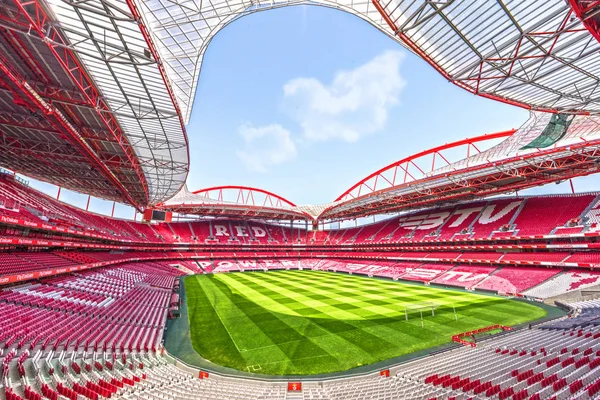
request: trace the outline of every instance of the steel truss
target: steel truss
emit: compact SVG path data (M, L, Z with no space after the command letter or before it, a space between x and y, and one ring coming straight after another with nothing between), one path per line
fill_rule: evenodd
M138 182L143 188L146 198L141 200L132 198L128 191L116 177L93 152L88 150L89 155L99 167L109 178L129 203L139 208L148 201L148 189L146 179L134 152L115 117L107 112L110 108L90 78L76 55L71 51L69 43L55 26L41 2L37 0L13 0L20 13L26 19L31 29L46 43L47 47L79 90L83 101L90 107L96 110L98 117L112 137L122 150L138 177ZM75 127L70 127L66 130L70 132L75 140L85 149L90 147L77 133ZM42 109L48 106L40 105Z
M288 207L295 207L296 205L290 201L278 195L263 189L244 186L238 186L230 185L228 186L220 186L202 189L192 192L193 194L206 197L214 200L218 202L229 202L229 199L234 199L233 203L240 205L244 205L281 208ZM260 200L262 197L262 203Z
M600 139L566 147L535 152L527 156L512 157L489 164L480 165L440 176L434 175L415 182L383 190L333 206L321 213L320 220L333 220L348 219L378 214L395 212L431 206L441 206L459 201L465 201L495 195L514 192L533 187L600 172Z
M0 83L0 90L14 97L16 105L43 110L43 115L50 115L49 110L53 110L54 115L62 114L60 130L56 126L44 132L68 139L81 148L93 164L120 193L116 197L113 189L109 198L126 202L139 208L168 199L181 188L189 170L188 146L181 116L173 97L169 95L169 81L163 73L159 55L154 51L133 3L128 4L115 1L57 1L62 5L51 4L60 17L58 21L45 9L48 5L41 0L14 0L14 6L2 5L0 15L0 34L10 46L21 52L20 56L33 75L18 75L18 70L7 76L18 78L17 87L22 86L37 100L33 102L21 91L15 96L17 88ZM53 76L48 79L48 67L52 68L57 62L69 78L69 85L63 86L63 78L52 70ZM78 112L83 110L94 115L101 126L86 126L87 118ZM118 152L124 165L128 165L128 169L113 170ZM102 197L107 191L90 193ZM111 162L109 167L101 165L102 161ZM10 67L11 61L5 59L3 64ZM138 177L134 181L130 172ZM77 186L69 188L80 190Z
M451 82L474 94L533 110L588 115L600 112L600 62L597 56L600 49L600 0L500 0L480 3L466 0L278 0L274 1L216 0L209 2L138 0L14 0L14 9L2 4L0 15L0 47L4 42L17 52L27 69L12 68L10 58L0 58L0 96L12 96L15 110L36 113L36 118L8 109L0 117L0 145L31 158L38 169L55 175L69 172L67 167L41 159L41 155L56 152L72 161L76 155L67 151L64 143L74 143L84 158L97 172L89 172L91 182L100 175L109 181L99 190L106 194L111 186L120 192L111 196L136 205L182 206L167 202L183 185L189 169L188 145L183 123L188 120L204 52L215 34L227 24L250 13L291 5L316 4L343 10L364 19L424 59ZM450 164L444 151L458 146L447 145L401 160L367 177L339 197L334 204L297 207L264 191L248 188L252 194L266 195L271 203L251 204L240 187L222 187L218 190L237 190L243 200L224 201L199 194L203 202L194 205L196 212L226 210L244 215L267 213L279 216L336 219L420 207L430 204L506 192L596 171L596 140L514 156L471 165L470 151L479 152L477 138L460 142L467 149L467 164ZM57 63L68 79L47 76ZM418 162L425 156L433 157L431 169ZM92 122L78 109L95 115ZM55 138L44 146L44 139Z
M600 64L596 56L600 48L600 43L591 36L582 21L574 16L574 10L562 1L535 0L526 2L502 0L488 3L461 1L449 1L442 5L426 1L371 0L396 36L414 52L423 58L452 83L472 93L529 109L551 112L565 112L583 114L600 112L600 94L599 90ZM435 10L436 14L417 26L406 23L407 17L415 7Z
M190 214L205 216L219 216L235 218L258 218L276 220L310 220L314 219L308 213L298 208L295 204L281 196L262 189L244 186L229 185L212 187L190 192L185 189L173 198L162 204L158 205L159 208L182 214Z
M470 138L454 142L433 148L402 159L387 166L371 174L354 185L337 198L335 201L347 201L387 188L392 187L421 179L428 173L431 173L438 168L440 163L443 165L450 165L449 157L456 157L455 150L464 151L466 158L470 157L473 152L480 152L478 145L490 148L490 142L511 136L516 130L511 130ZM451 155L446 154L447 150L455 153Z
M173 196L183 185L189 169L188 143L182 119L159 55L155 50L152 40L133 2L113 0L98 0L80 1L58 0L52 8L71 47L78 55L103 94L109 109L114 113L133 149L148 184L149 197L147 205L159 203Z
M325 6L348 12L362 18L424 59L451 82L475 94L533 110L559 111L585 114L600 112L600 97L597 91L600 64L595 56L600 47L581 20L575 16L574 11L564 0L504 0L481 2L466 0L280 0L271 1L215 0L208 2L138 0L140 15L153 38L157 51L161 56L185 121L189 120L190 113L205 51L215 35L228 24L248 14L280 7L303 4ZM590 13L597 16L589 5L597 0L569 0L573 4L586 4L584 21L591 21Z
M599 42L600 40L600 1L596 0L568 0L578 18L583 22L585 26Z
M20 91L20 95L25 97L38 108L44 112L47 122L53 128L49 132L62 134L69 137L72 142L77 145L80 149L92 162L114 185L131 204L137 204L134 199L130 196L129 192L110 169L104 164L93 147L85 139L77 128L57 109L50 104L44 101L28 83L12 69L10 65L4 57L0 54L0 69L13 83ZM41 128L48 132L47 125Z

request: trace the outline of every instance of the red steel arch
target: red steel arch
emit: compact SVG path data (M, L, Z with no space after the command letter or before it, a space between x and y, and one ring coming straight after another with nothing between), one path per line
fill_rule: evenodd
M515 133L517 129L513 129L505 131L482 135L453 142L432 148L415 154L397 161L372 173L351 187L338 197L335 201L347 201L383 189L406 183L423 177L426 173L431 172L440 166L436 165L436 161L443 162L445 166L451 163L442 153L443 151L462 147L466 147L466 157L471 156L473 150L479 154L480 151L476 144L482 142L508 137ZM431 169L426 171L415 162L428 156L431 156ZM417 179L416 174L421 175Z
M286 208L286 206L293 207L297 206L292 202L283 197L263 189L245 186L235 185L226 185L224 186L217 186L198 190L191 193L201 195L217 201L226 202L232 202L232 200L228 200L224 197L230 192L233 193L234 203L240 205L259 207ZM260 198L264 196L263 204L257 203L257 198ZM210 195L216 194L216 198Z

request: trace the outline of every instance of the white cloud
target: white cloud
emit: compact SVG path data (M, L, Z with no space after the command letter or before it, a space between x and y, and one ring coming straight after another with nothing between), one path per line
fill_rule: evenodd
M239 127L239 133L245 143L245 149L236 151L238 158L245 164L248 169L259 172L267 172L271 166L279 165L292 160L296 157L296 146L293 140L290 132L279 124L273 124L259 127L255 127L250 124L245 124Z
M354 142L365 136L379 131L385 127L390 109L398 104L401 91L405 84L400 74L399 68L404 55L397 51L387 51L361 66L349 71L340 71L336 73L332 83L327 85L314 78L296 78L284 84L284 109L302 128L304 137L309 140L320 141L331 139L341 139L348 142Z

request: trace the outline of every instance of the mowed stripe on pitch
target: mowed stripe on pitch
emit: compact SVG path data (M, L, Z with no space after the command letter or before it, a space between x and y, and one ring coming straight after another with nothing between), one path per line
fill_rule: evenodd
M362 301L352 303L352 318L340 318L338 312L330 311L332 307L337 309L345 303L338 305L323 300L323 304L331 304L316 311L312 314L322 313L326 316L342 321L358 330L365 332L361 334L354 334L362 339L367 339L356 345L363 348L367 346L370 352L374 346L390 346L395 347L409 338L413 340L424 334L424 330L428 330L433 334L436 330L436 325L447 322L440 319L428 321L427 327L420 328L420 320L412 319L408 321L404 321L404 306L397 307L393 310L379 306L373 306L367 301ZM267 277L282 284L295 287L296 291L302 291L305 287L308 292L329 296L322 290L311 287L310 282L286 277L278 277L276 273ZM390 327L383 323L369 324L369 320L380 321L384 320L390 323L412 324L420 329L411 333L409 329L403 331ZM353 292L347 294L359 298L365 298L359 294L358 286ZM261 276L258 284L263 285L265 276ZM429 329L429 324L433 324L433 329ZM375 309L382 310L380 314ZM376 342L373 346L368 344ZM311 297L307 292L306 296Z
M293 316L286 314L281 314L277 317L286 323L287 326L293 327L295 331L306 336L302 339L312 343L297 343L294 345L291 338L282 343L278 343L279 347L284 347L288 354L290 349L295 351L300 348L314 343L312 356L306 355L306 349L300 354L292 354L292 361L296 366L300 363L305 363L308 359L325 355L330 355L336 359L338 367L349 363L358 362L368 362L371 356L359 347L355 347L333 332L330 332L327 328L314 323L309 319L298 316ZM235 278L240 279L249 277L255 274L236 274ZM218 278L222 279L226 275L222 275ZM264 351L270 351L265 346ZM275 328L276 331L280 329Z
M264 347L265 343L274 344L268 335L263 332L238 306L232 299L228 296L211 280L205 280L204 283L207 289L216 294L216 296L206 296L212 305L235 345L241 355L247 362L252 363L246 355L246 351L258 347ZM273 357L282 359L286 356L282 354L276 354L278 349L273 349Z
M278 346L282 347L283 344L289 350L291 342L309 341L320 348L323 353L310 356L301 354L297 357L291 357L291 362L297 364L300 359L304 360L310 358L326 356L332 356L340 363L346 363L361 359L368 360L371 356L359 347L349 349L348 346L353 346L353 344L346 341L338 335L315 323L290 309L282 313L277 313L271 312L281 323L290 328L295 330L298 334L302 335L302 339L295 339L291 337L283 342L278 342ZM247 284L249 282L255 282L256 276L253 274L235 274L235 276L231 275L220 275L219 279L223 280L236 289L250 297L256 296L265 300L265 294ZM332 355L329 349L346 349L343 352L334 351ZM263 351L270 351L269 346L264 346ZM298 347L307 344L297 343Z
M319 303L326 304L325 307L317 308L310 314L315 315L322 314L321 319L326 316L344 323L350 329L364 330L367 334L373 326L378 327L371 334L379 339L377 345L392 346L396 346L389 340L393 338L395 343L401 343L403 334L378 322L370 325L369 320L392 320L405 323L403 316L403 308L397 310L390 314L390 309L384 309L384 313L379 314L371 311L362 310L362 307L368 307L369 303L364 301L352 302L351 306L356 308L351 309L352 313L346 310L344 316L349 314L350 318L340 317L341 313L336 312L343 305L348 303L341 302L337 303L324 300ZM268 277L274 281L278 281L283 285L292 286L294 294L305 289L305 297L311 297L311 293L318 293L319 296L329 296L321 290L317 290L310 286L310 282L300 282L295 278L287 279L273 275ZM261 276L256 282L260 285L267 286L264 281L265 276ZM358 291L348 294L356 298L348 298L354 300L361 297ZM362 342L361 348L368 344L368 342ZM307 303L302 303L303 307ZM297 299L298 295L293 297ZM318 321L318 318L312 319Z
M206 294L205 298L189 296L188 303L191 313L200 312L198 317L189 316L194 348L211 361L239 369L260 365L259 372L275 374L321 373L344 370L448 342L452 334L497 323L509 324L539 318L540 315L531 316L537 307L500 298L423 286L320 271L268 271L270 272L234 273L186 278L186 291L190 278L194 279ZM404 317L404 304L429 301L447 305L439 308L434 317L425 318L422 329L418 313L406 321ZM452 304L457 308L459 320L455 322ZM196 285L190 285L190 290L197 290ZM192 310L191 299L197 311ZM226 355L228 351L239 355Z
M269 273L256 275L251 279L254 283L267 289L286 287L286 293L294 293L288 297L300 302L304 306L309 306L314 309L313 315L321 314L330 318L342 321L356 329L362 329L366 334L358 335L365 339L360 345L370 347L369 343L374 342L373 337L364 337L368 334L379 338L375 342L382 341L373 346L394 346L389 342L402 343L409 337L413 340L424 335L424 330L430 330L433 335L439 329L438 324L445 324L449 321L445 319L429 320L427 325L423 328L420 327L420 321L413 318L408 322L403 320L404 307L393 304L395 299L388 299L390 309L380 306L373 306L368 301L364 301L365 296L360 294L362 288L357 286L351 291L345 291L349 299L356 300L351 304L354 308L350 311L338 311L340 306L346 304L342 303L337 304L333 301L329 301L324 299L316 304L310 301L303 301L306 297L311 298L313 294L335 299L335 295L331 295L321 289L316 289L311 284L312 280L298 279L299 277ZM396 322L418 326L419 330L399 330L379 323L375 324L375 329L363 321L355 321L359 319L381 320L386 318L389 323L391 317ZM412 296L402 296L410 302L417 302L427 299L420 294ZM405 286L406 291L413 292L420 288L413 286ZM239 275L240 279L250 279L251 274ZM266 281L274 282L277 284L270 284ZM302 296L296 293L303 292Z
M319 324L319 319L310 319L302 317L302 315L294 312L296 318L291 318L298 322L307 323L312 325L311 330L324 331L327 335L318 335L307 338L312 342L334 357L341 363L367 362L373 356L364 350L361 346L357 346L351 342L340 336L339 332L332 331L330 326L326 323ZM323 307L329 307L326 302L312 300L307 296L283 287L270 284L260 280L266 275L250 274L236 274L235 279L239 279L251 282L271 291L273 290L289 299L293 299L295 304L300 304L305 307L312 308L309 303ZM233 278L223 275L218 278L229 280ZM347 330L356 328L353 326L346 326ZM321 321L326 322L329 320L321 318ZM346 316L353 318L352 313ZM284 315L279 318L287 319ZM285 307L289 307L289 302ZM296 325L291 322L290 325Z
M333 307L326 300L318 302L321 307L315 310L312 314L322 313L339 323L333 323L322 318L313 318L313 323L320 324L323 328L333 330L332 334L342 338L347 342L344 347L339 347L343 351L336 357L345 356L349 353L355 356L362 352L368 352L371 358L375 356L384 348L401 350L407 342L413 342L419 338L430 335L435 336L438 329L438 324L442 324L448 321L429 321L423 329L420 325L420 321L414 318L409 321L405 321L402 313L396 313L395 318L391 319L386 315L379 315L379 317L386 319L388 323L401 324L401 329L377 322L371 323L367 320L357 320L357 315L351 314L350 319L340 318L338 313L330 311ZM269 290L280 287L264 281L268 280L280 281L281 285L286 285L285 293L293 293L290 297L306 306L310 301L304 303L303 298L310 297L308 293L313 291L310 285L298 284L296 279L292 278L281 281L281 277L277 277L278 273L270 275L266 274L235 274L235 278L248 280ZM320 338L315 340L320 343L324 341L326 345L330 345L333 338ZM298 294L302 290L308 292L302 295ZM362 356L357 362L364 362ZM353 346L353 349L348 349L348 345ZM448 341L443 337L442 342ZM296 289L291 291L290 286Z

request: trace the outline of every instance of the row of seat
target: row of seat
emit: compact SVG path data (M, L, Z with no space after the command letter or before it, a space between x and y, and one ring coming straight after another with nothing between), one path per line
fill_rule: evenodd
M187 372L163 366L159 375L152 369L146 369L147 379L133 388L126 398L134 400L219 400L223 399L240 400L277 400L281 399L314 400L328 400L459 399L531 399L535 400L556 399L596 399L600 391L600 326L580 328L581 318L576 316L567 320L571 325L562 329L553 328L551 324L507 334L479 342L475 348L463 347L393 367L388 374L374 374L335 379L301 382L293 385L279 382L241 378L224 377L213 374L205 374L202 379L194 378ZM595 303L575 305L579 307L598 307Z
M26 221L43 223L47 225L66 228L79 233L93 233L101 237L121 242L243 244L334 244L422 242L459 239L497 238L517 236L524 237L539 235L581 233L600 229L597 225L599 199L597 194L529 197L513 197L474 202L408 214L361 227L314 232L302 228L251 221L220 220L172 222L153 225L107 217L84 211L55 200L3 174L0 177L0 215L5 215Z
M84 259L96 262L124 260L133 258L146 259L144 268L154 267L159 270L170 266L181 266L182 270L195 273L307 268L378 276L396 279L417 281L513 294L522 294L538 298L544 298L593 286L600 283L600 273L594 270L576 269L567 269L563 267L537 266L542 263L561 265L582 253L551 252L547 253L503 252L439 252L425 251L360 253L376 260L365 260L357 258L354 252L336 252L328 255L335 258L325 258L325 253L300 252L293 254L296 258L279 258L293 256L288 252L239 253L157 252L69 252L61 251L53 253L0 253L0 277L9 264L14 274L49 269L52 265L33 264L30 260L32 254L38 260L59 258L75 266L71 259ZM121 275L95 274L93 270L80 273L77 280L64 283L65 289L81 287L98 294L118 294L131 289L140 276L135 274L135 264L131 265L127 280ZM173 278L159 274L149 278L148 285L169 288L173 286ZM59 301L62 296L44 296L37 292L36 302ZM589 253L585 260L598 259L600 253ZM204 259L208 256L233 257L221 259ZM174 258L174 260L157 260L153 258ZM297 259L302 256L319 258L309 259ZM103 284L113 280L113 285ZM195 261L189 257L202 258ZM536 259L555 261L532 261ZM389 261L390 257L399 261Z

